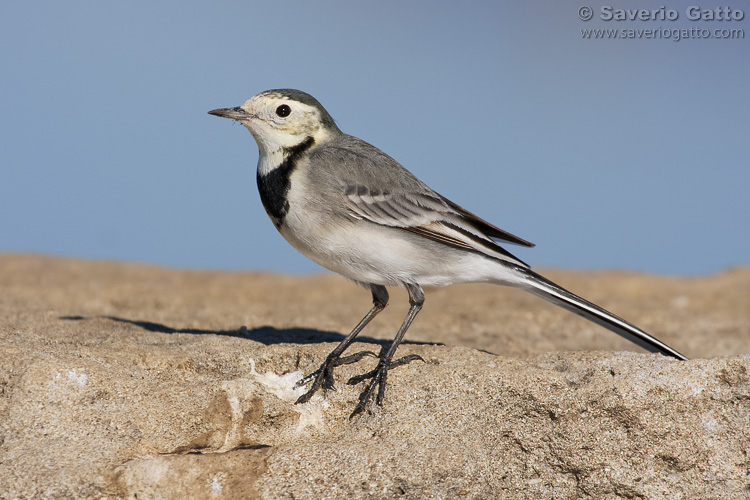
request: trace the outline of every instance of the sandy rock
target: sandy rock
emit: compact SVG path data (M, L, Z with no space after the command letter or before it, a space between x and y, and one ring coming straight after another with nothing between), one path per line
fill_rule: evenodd
M167 270L145 266L24 256L0 257L0 499L53 498L531 498L750 498L750 388L749 321L750 269L735 269L717 276L688 279L617 273L548 273L551 278L642 326L694 359L685 363L642 352L611 334L521 292L487 285L459 286L427 291L427 303L398 354L418 354L424 359L391 371L385 407L348 419L363 386L347 386L346 380L375 366L372 358L336 369L337 390L298 406L295 380L314 369L369 307L369 294L333 276L292 277L253 273L210 273ZM404 294L392 293L392 304L350 350L375 350L394 333L406 309Z

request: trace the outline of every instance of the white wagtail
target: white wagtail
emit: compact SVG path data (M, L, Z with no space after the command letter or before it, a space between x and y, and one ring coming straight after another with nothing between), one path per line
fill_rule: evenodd
M318 389L334 389L333 369L337 366L354 362L371 353L365 351L345 357L341 356L362 330L387 305L389 297L386 286L404 286L408 292L411 307L392 343L381 351L377 368L350 380L351 385L370 378L352 415L363 411L378 387L376 403L382 406L388 369L420 358L414 354L393 360L394 353L424 302L423 286L445 286L453 283L484 282L519 287L600 325L648 350L683 360L687 358L642 330L609 312L575 295L531 270L528 265L501 247L498 242L519 244L530 248L533 244L496 227L435 192L389 156L368 143L342 132L324 107L312 96L298 90L282 89L259 93L238 107L212 110L210 114L237 120L253 134L259 148L257 181L263 206L281 235L300 252L317 263L358 283L372 293L374 306L326 359L319 369L301 380L299 386L313 381L309 390L296 403L307 402Z

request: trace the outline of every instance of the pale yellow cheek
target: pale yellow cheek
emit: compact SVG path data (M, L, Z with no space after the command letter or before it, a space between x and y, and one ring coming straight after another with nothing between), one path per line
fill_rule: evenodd
M304 136L312 136L317 138L316 134L320 127L318 119L314 116L310 115L305 115L297 120L287 124L280 124L280 128L286 133L293 135Z

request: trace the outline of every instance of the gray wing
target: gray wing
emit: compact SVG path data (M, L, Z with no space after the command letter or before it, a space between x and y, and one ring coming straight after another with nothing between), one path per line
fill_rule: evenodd
M494 258L525 267L529 266L508 252L496 243L494 239L527 246L534 245L492 225L436 193L391 193L373 190L366 187L349 185L345 192L347 207L351 216L355 218L402 229L436 241L469 250L477 251Z
M316 176L315 183L330 185L329 193L336 193L335 198L323 201L325 203L340 203L340 188L344 189L344 207L352 217L382 225L402 229L445 244L482 253L490 257L523 267L530 267L497 244L495 240L532 247L533 244L496 227L435 192L392 158L367 142L342 133L325 146L311 153L312 161L316 166L309 174Z

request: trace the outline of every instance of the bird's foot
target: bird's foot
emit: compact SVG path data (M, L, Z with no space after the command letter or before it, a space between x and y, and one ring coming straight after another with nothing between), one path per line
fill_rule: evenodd
M296 404L300 404L308 402L315 393L322 387L324 391L335 390L333 375L333 369L338 366L357 362L366 356L378 357L373 352L367 351L362 351L342 358L338 355L330 354L322 364L319 369L304 377L295 384L295 388L302 387L312 380L313 383L308 391L297 399Z
M388 370L411 362L416 360L425 361L422 357L415 354L411 354L392 361L388 361L382 358L375 369L369 372L349 378L347 385L355 385L367 379L371 379L370 382L361 394L359 398L359 402L350 416L350 419L356 415L364 411L375 392L375 387L378 386L376 401L377 406L382 406L384 397Z

